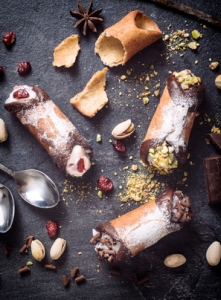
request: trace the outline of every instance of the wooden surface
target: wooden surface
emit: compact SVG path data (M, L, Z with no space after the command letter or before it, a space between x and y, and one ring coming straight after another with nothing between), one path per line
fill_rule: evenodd
M88 32L87 37L82 36L82 31L74 28L75 19L70 16L70 9L77 9L77 1L60 1L44 0L38 1L0 1L0 36L13 29L17 36L16 44L8 50L1 41L0 46L0 64L4 67L5 75L0 81L0 118L4 118L9 134L8 140L0 145L0 162L17 171L23 169L34 168L44 172L54 180L61 194L61 201L57 207L47 210L37 209L24 202L16 191L13 179L0 170L0 182L10 188L15 198L16 212L13 225L9 232L0 235L0 245L7 244L11 249L8 257L0 250L0 299L7 299L142 299L162 299L166 300L181 299L221 299L221 265L211 268L205 259L206 250L213 241L221 241L221 205L209 206L207 200L202 159L213 153L218 153L212 146L205 143L206 133L209 133L213 125L221 127L221 92L215 87L214 80L220 72L220 67L213 71L209 68L210 60L221 62L221 42L219 29L187 15L148 1L126 0L94 1L94 9L102 7L103 24L97 26L98 33ZM135 208L138 204L132 201L122 205L118 195L122 190L118 188L121 184L124 190L128 172L122 169L127 166L131 169L132 164L137 164L141 173L147 171L140 165L139 148L160 98L150 96L150 103L146 106L136 96L144 91L145 83L139 79L152 72L151 65L159 74L148 83L153 94L155 84L160 83L160 95L164 88L165 81L170 71L177 71L188 68L201 77L206 87L205 98L201 106L192 131L189 144L190 158L181 170L176 170L173 175L159 177L158 180L170 187L181 189L190 196L195 215L192 221L180 231L166 237L131 260L130 264L118 266L121 276L115 276L108 273L114 266L98 260L93 247L89 242L94 227L101 223L112 219ZM160 40L135 55L125 66L110 68L107 74L107 93L109 100L109 105L91 119L83 116L70 105L69 99L82 90L94 73L104 67L98 56L94 54L94 44L102 30L118 21L130 11L137 9L144 11L151 19L157 23L164 36L172 31L187 29L189 33L196 28L204 35L199 41L200 45L196 51L188 49L184 52L170 52L166 43ZM4 109L4 103L14 86L21 84L34 84L44 89L81 132L89 141L94 151L93 160L94 164L83 178L68 178L54 166L52 160L34 138L18 120ZM64 39L74 33L80 33L81 50L74 66L68 69L52 67L54 48ZM49 253L53 240L48 237L45 227L46 222L51 219L56 220L61 227L58 236L67 239L67 248L61 258L55 262L58 271L52 272L44 269L44 264L50 262ZM132 136L125 141L127 149L126 155L118 155L110 143L112 129L119 123L129 118L133 119L135 126L136 139ZM45 245L46 257L41 263L35 262L30 253L20 255L19 251L28 235L33 235ZM178 1L221 19L221 1L196 1ZM97 196L96 182L100 175L106 175L114 181L114 191L101 199ZM68 288L62 286L61 275L70 276L70 269L77 266L86 278L86 282L78 285L72 280ZM163 262L166 256L173 253L182 253L187 259L186 265L176 269L170 269L164 266ZM32 68L31 73L24 77L17 75L17 64L21 61L30 61ZM17 269L32 260L31 273L26 276L20 276ZM136 272L139 277L148 276L150 281L143 285L134 284L132 273ZM127 81L121 82L120 78L129 69L133 70ZM189 174L184 185L179 184L185 171ZM102 143L96 143L96 134L102 134ZM88 1L82 1L83 5L87 7ZM166 59L172 53L172 57Z

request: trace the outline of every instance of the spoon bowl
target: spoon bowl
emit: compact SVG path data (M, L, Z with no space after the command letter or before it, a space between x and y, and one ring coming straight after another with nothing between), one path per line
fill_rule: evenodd
M60 200L59 193L57 188L55 184L47 175L42 172L38 170L32 169L24 170L16 172L0 164L0 169L4 171L13 177L19 194L25 201L33 206L40 208L51 208L56 206Z
M0 233L6 233L11 227L14 219L15 209L15 205L13 196L9 189L5 186L1 184L0 185Z

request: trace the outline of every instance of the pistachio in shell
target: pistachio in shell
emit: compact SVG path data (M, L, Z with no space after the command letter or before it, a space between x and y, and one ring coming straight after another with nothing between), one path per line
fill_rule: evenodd
M173 255L169 255L165 258L164 262L165 266L172 268L174 268L178 267L182 265L186 262L186 258L181 254L171 254Z
M132 119L129 119L125 121L121 123L120 123L115 127L114 128L111 133L116 139L123 139L129 137L134 131L135 130L134 125L131 120Z
M221 75L218 75L215 80L215 84L217 88L221 89Z

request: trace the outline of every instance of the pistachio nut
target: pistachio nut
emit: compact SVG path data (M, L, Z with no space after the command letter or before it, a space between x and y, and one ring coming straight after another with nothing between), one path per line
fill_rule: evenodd
M221 75L218 75L215 80L215 86L220 89L221 89Z
M40 262L41 261L42 261L45 256L45 249L43 244L37 239L31 242L31 252L34 259Z
M3 142L7 140L8 136L7 130L6 127L5 123L0 117L0 142Z
M186 262L186 258L181 254L171 254L173 255L169 255L165 258L164 263L167 267L174 268L178 267L182 265Z
M57 238L54 242L52 246L50 251L50 255L51 259L55 260L59 259L61 255L62 255L65 250L66 246L66 240L65 240L62 238Z
M207 250L206 255L207 262L208 262L210 266L214 266L218 265L221 259L221 246L219 242L217 241L215 241L209 246Z
M129 137L134 131L135 130L134 125L131 120L132 119L129 119L119 124L115 127L114 128L111 133L116 139L123 139Z

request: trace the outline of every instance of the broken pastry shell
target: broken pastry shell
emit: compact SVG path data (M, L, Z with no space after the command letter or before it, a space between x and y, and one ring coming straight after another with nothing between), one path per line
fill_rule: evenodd
M162 37L162 33L157 24L145 15L143 11L135 10L129 13L118 22L107 28L101 33L97 40L95 44L95 53L99 55L102 62L106 65L110 67L121 65L125 65L125 64L130 58L141 50L153 43Z
M65 39L55 48L53 53L54 59L53 63L51 64L54 66L60 67L63 66L67 68L73 66L76 60L76 58L80 49L79 40L79 36L78 34L74 34Z
M111 134L117 139L123 139L129 137L134 131L135 130L134 125L131 120L132 119L129 119L125 121L121 123L120 123L112 130Z

